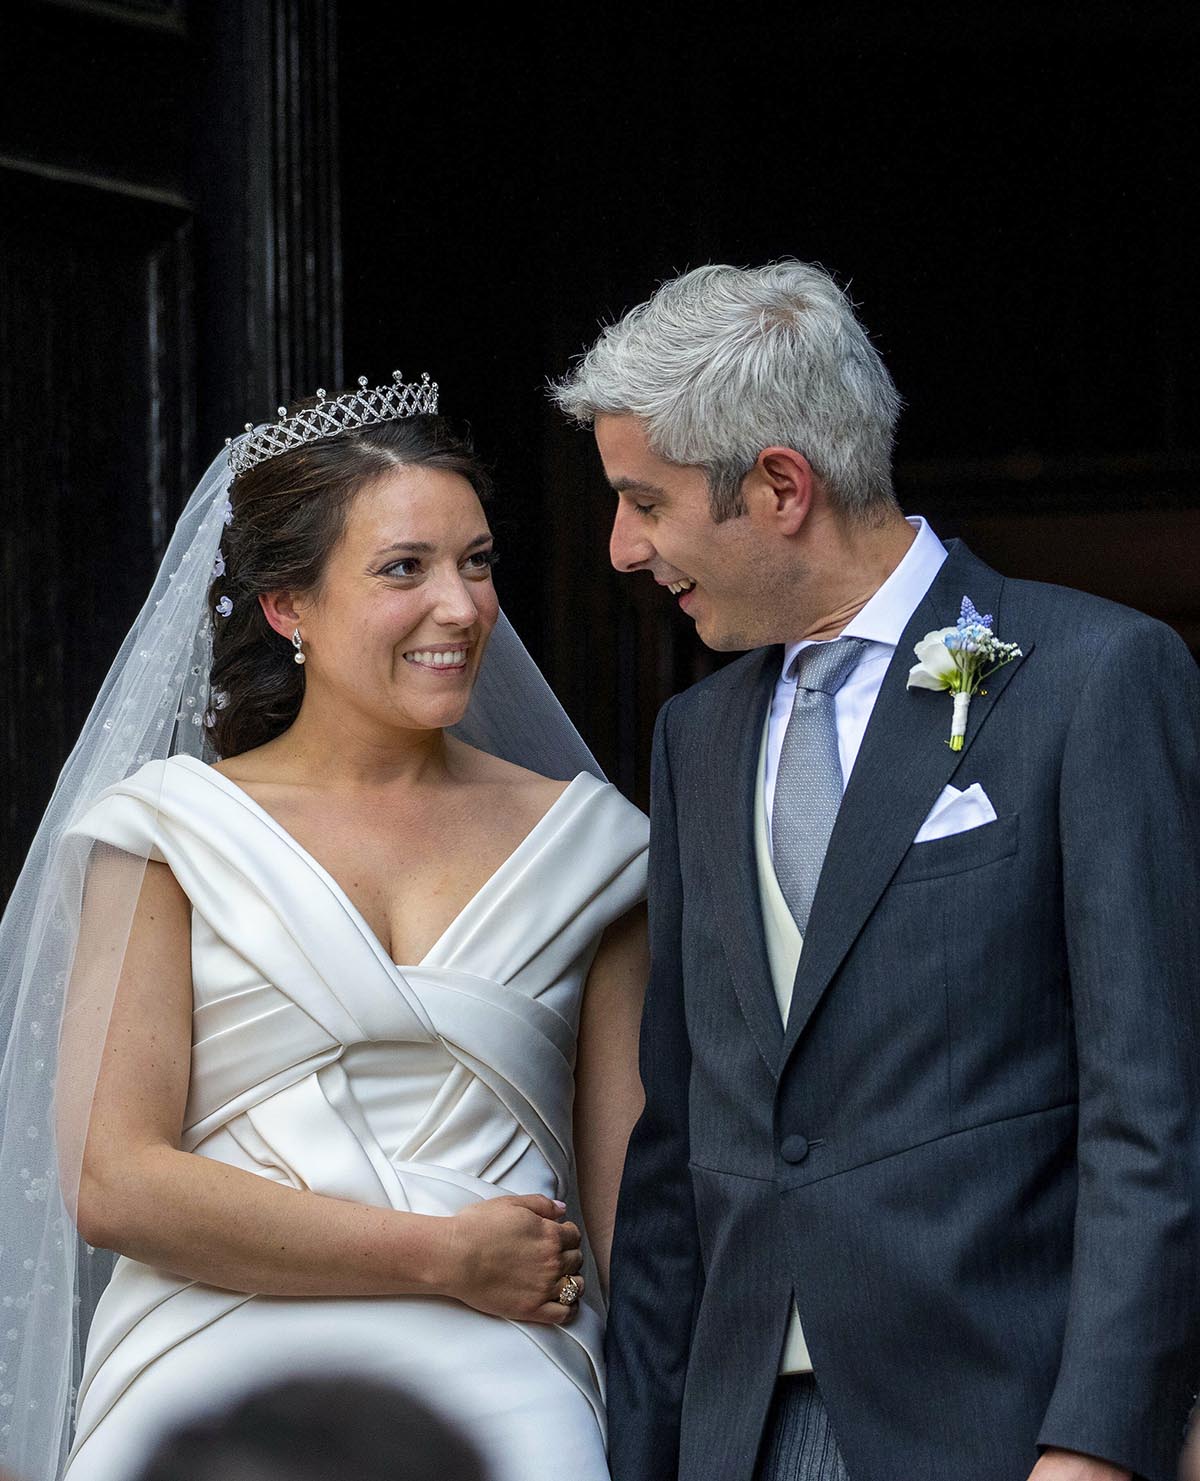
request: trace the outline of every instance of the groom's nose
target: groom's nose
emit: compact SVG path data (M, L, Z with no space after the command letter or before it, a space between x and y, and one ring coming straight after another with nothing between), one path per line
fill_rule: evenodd
M636 524L636 517L624 502L618 502L610 538L610 560L615 569L624 572L630 572L646 564L653 558L654 548L646 537L644 529Z

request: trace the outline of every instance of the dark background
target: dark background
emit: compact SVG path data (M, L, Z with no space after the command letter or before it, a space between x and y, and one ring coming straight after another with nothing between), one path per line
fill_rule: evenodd
M1200 24L1192 10L1106 5L1015 7L801 5L767 23L746 10L710 27L665 8L624 24L551 12L534 22L511 10L480 24L453 6L433 16L380 0L8 0L0 26L0 527L3 562L0 650L8 874L23 848L60 764L144 588L172 515L225 435L318 385L429 370L443 386L443 409L469 419L498 476L499 582L506 607L602 763L632 796L644 796L649 731L657 705L713 662L663 593L606 569L610 504L587 436L557 424L543 391L607 320L648 295L660 279L705 261L756 262L786 254L822 262L847 283L906 400L897 456L901 502L1006 571L1086 587L1156 613L1200 649L1199 301L1195 288L1196 102Z

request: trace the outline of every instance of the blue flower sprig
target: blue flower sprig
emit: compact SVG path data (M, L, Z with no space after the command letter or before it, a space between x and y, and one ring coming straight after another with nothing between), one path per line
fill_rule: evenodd
M981 690L982 683L999 668L1023 655L1019 645L1000 641L992 630L993 614L980 614L969 597L964 596L956 626L929 633L914 649L918 662L910 671L906 687L948 691L955 697L949 745L955 752L963 749L970 698Z

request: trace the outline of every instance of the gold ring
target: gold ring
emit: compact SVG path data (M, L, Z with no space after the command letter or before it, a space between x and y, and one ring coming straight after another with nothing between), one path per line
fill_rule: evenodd
M578 1284L573 1276L567 1276L556 1298L559 1303L568 1307L575 1305L579 1301L580 1289Z

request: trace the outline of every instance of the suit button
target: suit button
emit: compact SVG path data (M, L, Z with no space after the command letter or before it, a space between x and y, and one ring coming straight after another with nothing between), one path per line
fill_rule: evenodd
M780 1152L783 1159L787 1162L793 1164L800 1164L808 1156L809 1146L808 1140L802 1135L794 1134L784 1137L780 1145Z

